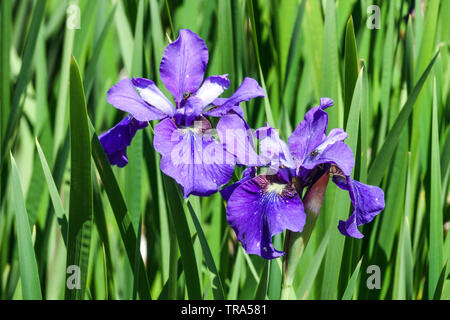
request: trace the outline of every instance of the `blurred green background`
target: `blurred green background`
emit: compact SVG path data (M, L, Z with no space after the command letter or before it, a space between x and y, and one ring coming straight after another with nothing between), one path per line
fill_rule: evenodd
M280 299L281 259L270 262L245 254L225 219L225 205L219 193L207 198L190 197L188 202L180 199L178 188L159 171L159 156L152 147L152 129L140 130L128 151L130 163L123 169L109 167L96 137L125 116L106 102L106 91L123 77L147 77L163 88L159 75L159 65L165 46L177 37L179 28L190 28L204 39L211 55L206 75L228 73L232 84L224 96L231 94L246 76L256 78L266 91L266 97L243 105L250 127L257 128L268 122L278 128L285 140L320 97L330 97L336 102L329 112L329 128L342 127L350 134L347 140L355 155L354 179L383 187L387 208L361 231L366 236L361 240L342 237L337 229L338 220L347 218L353 208L347 193L329 184L315 230L298 267L294 287L298 299L450 299L449 261L450 190L450 78L449 73L450 1L302 0L170 0L69 0L1 0L0 5L1 200L0 207L0 299L175 299L194 298L217 299ZM66 266L77 264L81 270L80 290L66 290ZM381 268L381 289L368 289L371 265ZM275 248L283 249L283 236L274 237Z

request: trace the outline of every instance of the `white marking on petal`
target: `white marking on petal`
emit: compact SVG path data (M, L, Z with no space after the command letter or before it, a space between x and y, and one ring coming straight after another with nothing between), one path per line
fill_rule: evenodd
M221 77L219 76L215 76L208 78L204 81L203 85L199 88L195 96L200 98L203 102L203 106L205 107L212 103L215 99L219 97L228 87L223 85L226 80L225 79L218 81L216 77Z
M281 194L286 186L286 184L285 184L272 183L267 186L266 191L268 193L272 193Z
M174 111L172 104L164 95L160 90L152 86L147 87L143 88L136 87L136 89L139 93L143 100L154 107L168 115L173 115Z

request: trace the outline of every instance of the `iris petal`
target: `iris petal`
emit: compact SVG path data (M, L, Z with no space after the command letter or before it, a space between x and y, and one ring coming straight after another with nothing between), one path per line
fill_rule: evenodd
M115 126L109 130L100 135L99 139L104 149L110 163L119 167L124 167L128 163L127 152L127 148L130 144L137 131L138 130L146 127L149 124L146 122L142 122L135 119L130 115L126 117Z
M375 186L367 185L352 179L350 177L334 176L333 180L339 188L348 191L354 208L352 215L345 222L340 220L338 228L342 234L357 238L362 238L363 236L359 231L356 226L371 222L375 216L381 212L385 208L384 194L381 188Z
M240 102L247 101L257 97L264 97L265 95L264 91L259 85L257 81L251 78L246 77L242 83L239 87L228 99L222 100L220 106L211 109L203 113L208 116L219 117L225 115L238 106Z
M350 176L352 170L354 165L354 161L353 154L352 150L343 142L338 142L328 145L322 150L319 148L314 152L307 157L301 167L308 170L311 170L318 166L322 164L332 164L338 167L342 172L346 176Z
M128 78L120 81L109 89L107 96L107 102L111 104L118 109L130 113L133 117L139 121L148 121L161 119L167 117L165 110L159 108L159 105L151 105L145 102L143 98L138 93L132 81Z
M300 167L308 156L325 140L328 121L328 114L323 110L334 105L333 100L325 97L320 99L320 105L309 110L305 115L304 119L296 128L292 134L288 139L288 144L297 164L297 167ZM343 132L339 131L333 132L333 130L330 133L332 137L336 134L340 134ZM342 136L338 136L340 139Z
M177 124L184 126L191 126L194 121L201 115L203 107L203 101L198 97L192 96L182 103L182 107L176 109L175 118Z
M204 73L209 59L207 46L203 40L198 35L191 31L186 29L181 29L177 40L169 44L165 49L160 66L160 72L161 80L174 97L178 107L183 99L185 93L195 93L203 81Z
M263 165L260 158L256 153L254 147L254 135L245 121L237 114L229 114L221 117L217 125L217 131L220 139L229 153L236 157L237 163L240 164L250 166L259 166Z
M197 97L201 99L203 103L203 107L205 107L212 103L215 99L219 97L229 86L230 82L227 77L227 75L223 75L219 76L211 76L206 79L202 85L198 90L195 95Z
M201 128L196 127L179 129L171 119L165 119L155 126L154 147L162 156L160 169L167 175L174 179L182 186L184 197L188 197L190 195L207 196L217 192L219 188L229 182L234 170L234 159L227 158L227 155L222 145L215 140L210 135L203 133Z
M213 111L213 109L217 108L221 106L226 102L228 98L218 98L214 100L210 106L211 107L204 108L207 109L203 112L205 112L205 114L210 114L210 112L209 111ZM237 114L242 118L244 118L244 113L241 107L240 107L239 104L235 105L234 105L229 112L229 113L233 113Z
M278 130L268 126L261 128L257 129L255 133L259 141L259 147L260 157L268 161L271 168L276 171L282 166L295 169L295 163L288 146L279 136Z
M139 93L143 100L149 104L149 105L153 106L163 113L169 116L173 116L175 110L172 104L166 97L158 88L153 81L143 78L133 78L132 82L136 89Z
M235 189L243 183L255 177L256 175L256 168L254 167L248 167L243 171L242 175L242 179L236 182L235 183L223 188L220 192L222 196L225 201L228 201L231 195Z
M323 140L327 129L328 117L327 113L319 106L313 108L307 112L304 119L296 128L292 134L288 139L288 143L292 154L295 158L298 168L302 165L307 156L312 153L315 149Z
M272 242L272 237L286 229L296 232L301 232L305 223L305 215L302 202L292 186L281 183L273 176L261 175L247 181L236 188L229 199L227 206L227 219L247 253L252 254L256 254L266 259L272 259L282 256L284 252L274 249Z

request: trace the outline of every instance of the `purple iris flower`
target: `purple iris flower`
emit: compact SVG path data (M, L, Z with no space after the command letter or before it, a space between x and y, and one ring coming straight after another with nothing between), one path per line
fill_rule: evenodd
M228 114L236 114L242 116L242 110L239 106L240 102L264 96L264 91L253 78L245 78L239 88L228 98L218 98L229 87L230 82L226 74L211 76L203 80L209 57L205 42L195 33L186 29L181 29L177 40L171 43L166 48L160 66L160 78L173 97L175 105L159 90L153 81L142 78L124 79L112 87L108 92L107 101L118 109L127 112L139 123L154 120L162 120L154 127L154 147L162 155L160 169L182 186L184 197L191 195L206 196L214 193L229 181L234 170L235 161L224 149L223 145L212 133L212 126L207 117L221 117ZM125 163L117 161L113 154L117 148L104 148L113 164L121 165ZM117 133L108 131L111 136L110 141L117 139Z
M221 194L227 202L227 220L247 253L259 255L266 259L272 259L282 256L284 252L275 249L272 243L272 237L287 229L296 232L302 232L306 217L301 199L292 180L295 170L295 163L287 144L279 138L278 131L268 125L255 131L251 130L242 118L232 113L221 118L217 126L218 133L225 145L228 152L234 155L238 164L249 166L244 172L241 180L221 190ZM257 176L257 169L266 171ZM258 154L255 149L259 149Z
M326 135L328 116L324 110L334 104L330 98L322 98L319 106L311 109L305 116L305 120L300 123L289 138L289 146L296 163L297 174L301 185L306 187L310 182L311 174L314 170L329 171L333 176L332 180L339 188L348 191L353 205L353 212L346 221L339 221L338 229L344 235L356 238L362 238L363 236L357 227L361 225L372 221L374 217L385 208L384 194L381 188L364 184L350 178L354 163L352 150L343 142L347 137L347 133L341 129L333 129Z
M277 130L267 126L239 138L240 143L225 143L227 151L240 158L243 164L252 165L247 161L255 151L252 139L259 140L259 153L256 157L256 164L249 168L262 168L267 171L256 176L256 171L247 172L239 182L220 191L227 202L227 219L247 253L259 255L266 259L276 258L284 254L273 247L271 239L275 235L287 230L300 233L305 225L306 216L301 199L304 190L310 187L324 174L332 174L334 183L340 188L349 192L354 209L347 221L339 221L338 228L343 235L359 238L363 237L357 227L370 221L385 208L384 193L379 187L366 185L350 178L354 163L352 150L343 141L348 135L341 129L333 129L326 135L328 116L324 110L334 104L330 98L322 98L319 106L313 108L306 113L305 118L297 127L288 140L288 145L280 139ZM219 120L218 129L221 121L231 122L232 117L236 127L240 120L233 115L228 115ZM244 145L250 146L247 151L241 150ZM247 126L241 121L240 125L243 130Z

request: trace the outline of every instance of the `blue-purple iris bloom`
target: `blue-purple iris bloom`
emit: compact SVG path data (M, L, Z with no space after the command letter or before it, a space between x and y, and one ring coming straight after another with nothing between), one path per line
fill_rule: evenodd
M149 120L162 120L154 127L154 147L162 155L160 169L167 175L175 179L182 187L185 198L191 195L206 196L214 193L229 181L234 170L235 161L227 161L227 155L222 143L210 135L211 124L207 117L220 117L230 114L242 117L243 113L239 106L240 102L264 96L264 91L253 78L245 78L239 88L228 98L218 98L231 85L227 75L215 75L204 79L204 74L209 60L208 50L204 41L195 33L186 29L181 29L177 40L171 43L166 47L160 66L160 77L166 88L173 96L175 105L159 90L153 81L143 78L123 79L108 90L107 101L115 107L130 114L116 126L102 135L100 140L111 163L120 166L127 165L126 149L137 130L146 126Z
M301 232L305 224L306 216L301 199L303 191L308 188L325 173L331 173L333 182L341 189L348 191L353 205L353 212L346 221L339 221L338 229L344 235L356 238L363 238L357 227L370 221L385 208L384 193L380 188L364 184L352 179L351 174L354 164L353 152L343 141L348 135L341 129L333 129L326 135L328 116L324 110L334 104L330 98L322 98L320 104L307 112L304 119L297 127L288 140L288 144L281 140L276 130L267 126L254 131L248 130L246 135L237 136L230 142L225 143L227 151L235 155L238 163L249 166L244 172L242 179L236 183L223 189L221 193L227 203L227 219L247 253L259 255L268 260L282 256L284 252L275 249L272 243L272 237L286 230ZM234 127L244 130L249 128L244 121L235 115L225 115L218 124L219 137L227 128ZM259 154L255 150L253 140L259 141ZM256 168L264 168L267 172L256 175ZM227 124L221 128L221 122Z

